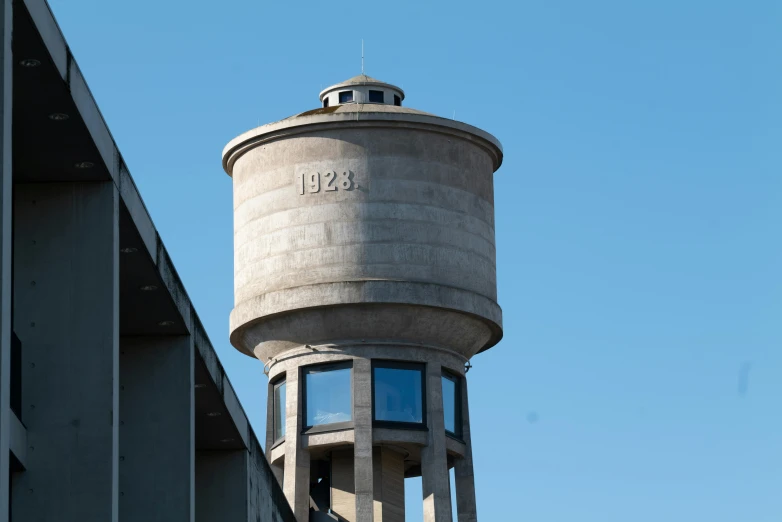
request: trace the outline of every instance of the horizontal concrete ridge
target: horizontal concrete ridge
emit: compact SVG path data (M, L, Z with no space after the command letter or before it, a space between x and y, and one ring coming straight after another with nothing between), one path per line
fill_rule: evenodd
M493 159L494 172L502 165L503 151L500 141L489 133L471 125L408 108L390 105L372 104L349 104L308 111L273 123L267 124L244 133L229 142L223 150L222 160L223 168L229 175L233 175L234 164L247 151L272 141L289 138L298 134L323 131L332 127L347 128L382 128L401 127L444 134L474 143L485 149Z

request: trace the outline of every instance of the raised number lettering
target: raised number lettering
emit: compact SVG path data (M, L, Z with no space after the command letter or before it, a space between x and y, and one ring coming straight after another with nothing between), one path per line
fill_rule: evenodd
M335 186L336 177L336 173L333 171L329 171L324 174L324 178L325 178L327 182L326 186L325 191L338 191L336 184Z
M351 190L353 187L352 172L348 171L343 171L340 176L340 182L339 186L344 190Z
M320 173L314 173L309 175L308 181L309 185L309 193L316 193L320 191Z

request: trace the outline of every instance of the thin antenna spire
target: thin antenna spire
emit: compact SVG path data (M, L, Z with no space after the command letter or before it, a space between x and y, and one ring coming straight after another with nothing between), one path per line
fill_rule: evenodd
M364 73L364 41L362 38L361 43L361 70L362 76Z

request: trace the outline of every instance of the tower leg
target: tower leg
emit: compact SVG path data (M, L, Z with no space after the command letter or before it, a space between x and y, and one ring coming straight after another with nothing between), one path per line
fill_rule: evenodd
M294 370L286 373L286 415L285 454L284 481L283 490L298 522L309 522L309 500L310 456L308 451L302 447L301 436L304 421L300 405L299 396L302 389L300 385L298 371Z
M375 522L405 522L404 471L404 455L387 447L377 447L374 452L375 458L374 488L375 496Z
M354 412L354 466L356 522L374 522L373 477L372 417L371 378L371 363L370 359L356 358L353 362L353 370L354 388L353 392Z
M462 437L466 446L464 457L456 461L455 468L455 481L458 522L477 522L477 511L475 491L470 429L467 384L466 377L461 382L461 405L462 427Z
M424 522L452 522L450 484L447 461L441 375L441 366L429 363L427 367L426 385L427 407L428 445L422 449L421 456L424 514Z

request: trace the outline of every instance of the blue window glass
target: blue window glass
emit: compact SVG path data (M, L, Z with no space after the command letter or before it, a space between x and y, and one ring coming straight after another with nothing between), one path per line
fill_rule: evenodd
M286 387L285 380L274 386L274 435L275 441L285 437L285 423Z
M305 370L305 378L306 400L305 404L306 424L309 427L333 423L348 422L352 420L351 376L351 368L341 365L335 366L322 366Z
M372 103L384 103L384 92L382 91L373 90L369 90L369 102Z
M444 375L442 378L442 390L444 414L445 426L445 430L453 434L457 434L457 384L454 379Z
M417 368L391 364L385 367L380 363L373 369L374 399L374 420L381 421L423 423L423 406L422 383L423 367Z
M343 92L339 92L339 102L340 104L344 103L348 103L353 101L353 91L341 91Z

